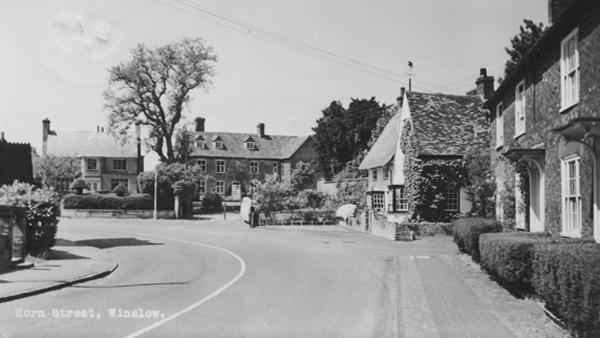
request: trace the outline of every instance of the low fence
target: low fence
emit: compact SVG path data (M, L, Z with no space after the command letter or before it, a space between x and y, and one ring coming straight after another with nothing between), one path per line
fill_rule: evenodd
M300 210L300 211L279 212L273 213L259 213L259 225L337 225L337 220L332 212L315 210L315 211Z

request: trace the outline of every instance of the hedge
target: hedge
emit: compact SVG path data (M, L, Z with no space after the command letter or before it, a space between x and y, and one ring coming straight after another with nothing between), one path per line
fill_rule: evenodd
M480 262L481 266L491 274L498 277L507 282L516 284L523 289L531 289L532 265L534 248L535 244L551 243L552 237L546 233L508 232L506 233L490 233L482 234L479 239Z
M63 207L66 209L107 209L112 210L116 209L125 210L154 210L154 203L152 197L147 194L133 194L126 196L117 196L113 193L107 194L97 194L92 193L81 195L71 194L64 197Z
M493 219L477 218L463 218L453 222L452 232L454 241L461 251L471 255L474 261L479 262L480 257L479 246L479 236L484 233L501 232L503 228L501 223Z
M543 298L547 307L556 313L573 330L579 332L578 337L600 337L600 245L595 243L561 244L554 244L536 245L534 251L532 283L537 294Z
M0 186L0 204L11 206L21 206L26 208L27 227L26 234L26 248L28 253L34 256L45 256L49 249L55 245L55 238L60 215L60 198L58 194L53 191L38 189L31 184L16 182L11 185Z

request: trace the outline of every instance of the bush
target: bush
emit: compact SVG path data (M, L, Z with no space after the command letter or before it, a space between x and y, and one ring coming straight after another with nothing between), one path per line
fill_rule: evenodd
M206 193L202 199L202 204L203 208L207 209L216 208L220 208L222 205L222 200L220 195L216 193Z
M88 189L89 191L89 187L83 178L78 178L70 185L70 189L73 190L75 190L77 194L82 194L82 193L84 189Z
M566 243L558 244L554 243L534 246L533 273L532 283L537 294L541 296L549 309L553 310L559 317L565 321L570 328L579 332L579 337L600 337L600 246L595 243Z
M114 188L113 193L114 193L118 196L124 196L128 194L129 192L128 188L127 188L124 184L120 183Z
M127 210L153 210L154 206L152 197L146 194L134 194L122 197L111 194L91 194L79 195L71 194L65 196L63 202L64 209L89 209L112 210L116 209Z
M474 261L479 262L480 255L479 248L479 236L484 233L501 232L503 228L501 223L493 219L475 218L463 218L453 222L453 238L459 249L461 251L471 255Z
M0 186L0 204L12 206L19 206L26 207L27 228L26 233L26 248L28 253L34 256L44 256L49 249L55 245L55 238L60 215L60 198L58 194L53 191L38 189L32 185L25 183L16 182L11 185Z
M506 233L492 233L482 234L479 239L479 245L481 264L483 268L492 274L510 283L514 283L518 286L524 289L530 289L531 285L533 254L535 245L539 244L550 243L553 239L548 233L512 232Z

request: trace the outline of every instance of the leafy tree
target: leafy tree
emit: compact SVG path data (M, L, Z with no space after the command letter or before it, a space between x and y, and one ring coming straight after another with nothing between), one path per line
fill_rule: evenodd
M291 188L297 192L302 191L308 188L314 180L314 167L312 164L299 161L296 165L292 172L291 178L290 180Z
M191 196L196 187L199 185L199 181L209 179L209 176L203 173L198 166L193 166L186 169L184 164L176 163L166 165L159 165L157 169L158 171L158 182L157 186L158 190L158 206L161 210L173 208L175 195L186 197ZM154 196L154 191L155 173L152 171L143 172L138 175L138 185L141 192Z
M192 39L184 38L183 40L157 48L150 48L141 43L131 50L132 59L109 68L109 87L104 93L105 107L109 112L109 125L112 131L125 138L129 129L137 121L149 128L149 136L152 149L156 152L163 163L175 163L178 159L174 147L174 136L182 119L182 109L191 99L189 93L196 88L208 89L211 78L214 74L213 63L218 60L211 47L206 46L201 38Z
M34 176L34 181L40 186L47 188L55 187L54 185L58 179L66 179L70 181L73 180L81 175L81 161L78 157L72 156L62 156L46 155L45 157L33 156L32 157Z
M505 51L510 55L510 59L506 62L504 76L508 77L515 67L532 48L542 35L545 30L542 23L536 25L532 20L523 19L525 26L520 26L520 32L511 39L511 48L505 47ZM501 82L502 78L498 80Z
M371 99L353 99L346 110L339 101L332 102L329 107L322 110L323 116L317 120L317 127L312 129L315 133L314 138L314 145L318 158L318 168L329 178L343 170L346 164L362 154L369 148L372 132L381 116L389 109L386 105L380 105L373 96Z

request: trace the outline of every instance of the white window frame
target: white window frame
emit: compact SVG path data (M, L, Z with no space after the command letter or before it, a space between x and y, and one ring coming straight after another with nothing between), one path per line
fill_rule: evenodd
M205 194L206 192L206 181L204 180L200 180L199 183L198 188L198 192L201 194Z
M278 174L279 170L279 164L276 162L274 162L273 165L273 172L274 174Z
M113 159L112 162L112 167L113 171L127 171L127 160L121 159ZM124 167L120 168L122 167L116 164L118 163L122 163Z
M216 181L216 185L215 186L217 195L218 194L224 194L225 192L225 182L223 181Z
M372 172L372 179L373 181L377 181L378 180L378 176L377 169L373 169Z
M86 160L87 170L91 171L94 171L98 170L98 160L96 159L88 159ZM90 165L93 164L93 166Z
M111 178L111 183L110 187L111 187L110 191L112 191L121 183L125 184L125 185L129 190L130 186L129 183L129 179L125 178Z
M562 194L561 198L562 202L562 228L561 235L569 237L581 237L582 217L582 209L580 185L580 163L581 161L580 156L572 156L562 160L561 168L562 188ZM574 166L571 168L571 163Z
M215 149L222 149L223 147L223 142L221 141L214 141L214 145Z
M215 163L215 172L219 174L225 173L226 168L225 161L223 160L216 160Z
M444 211L459 211L460 207L460 189L457 187L446 187L445 189L444 187L443 195L445 199L444 202Z
M560 64L561 72L561 111L566 109L578 103L579 101L580 79L580 68L578 42L578 28L576 28L564 39L561 42L561 60ZM571 55L568 51L571 42L573 49ZM569 58L570 54L573 58Z
M253 142L246 142L245 144L245 148L250 150L254 150L255 148L255 143Z
M383 168L383 180L385 181L389 180L389 170L387 168Z
M516 138L524 134L526 129L526 93L525 80L520 81L515 88L515 138ZM522 93L519 92L522 87Z
M196 141L195 143L195 147L198 148L204 149L205 147L205 142L203 141Z
M201 172L206 172L207 170L207 161L205 159L201 159L197 161L197 165L198 165Z
M385 194L382 192L376 192L372 193L372 202L371 204L373 209L379 209L384 210L385 206Z
M395 203L393 207L393 210L397 212L403 212L408 211L408 197L406 193L406 189L403 185L402 187L395 187L394 190L394 201Z
M259 165L258 161L251 161L250 164L250 169L252 174L258 174L259 172Z
M503 147L504 139L504 115L503 103L499 103L496 107L496 148L498 148Z

